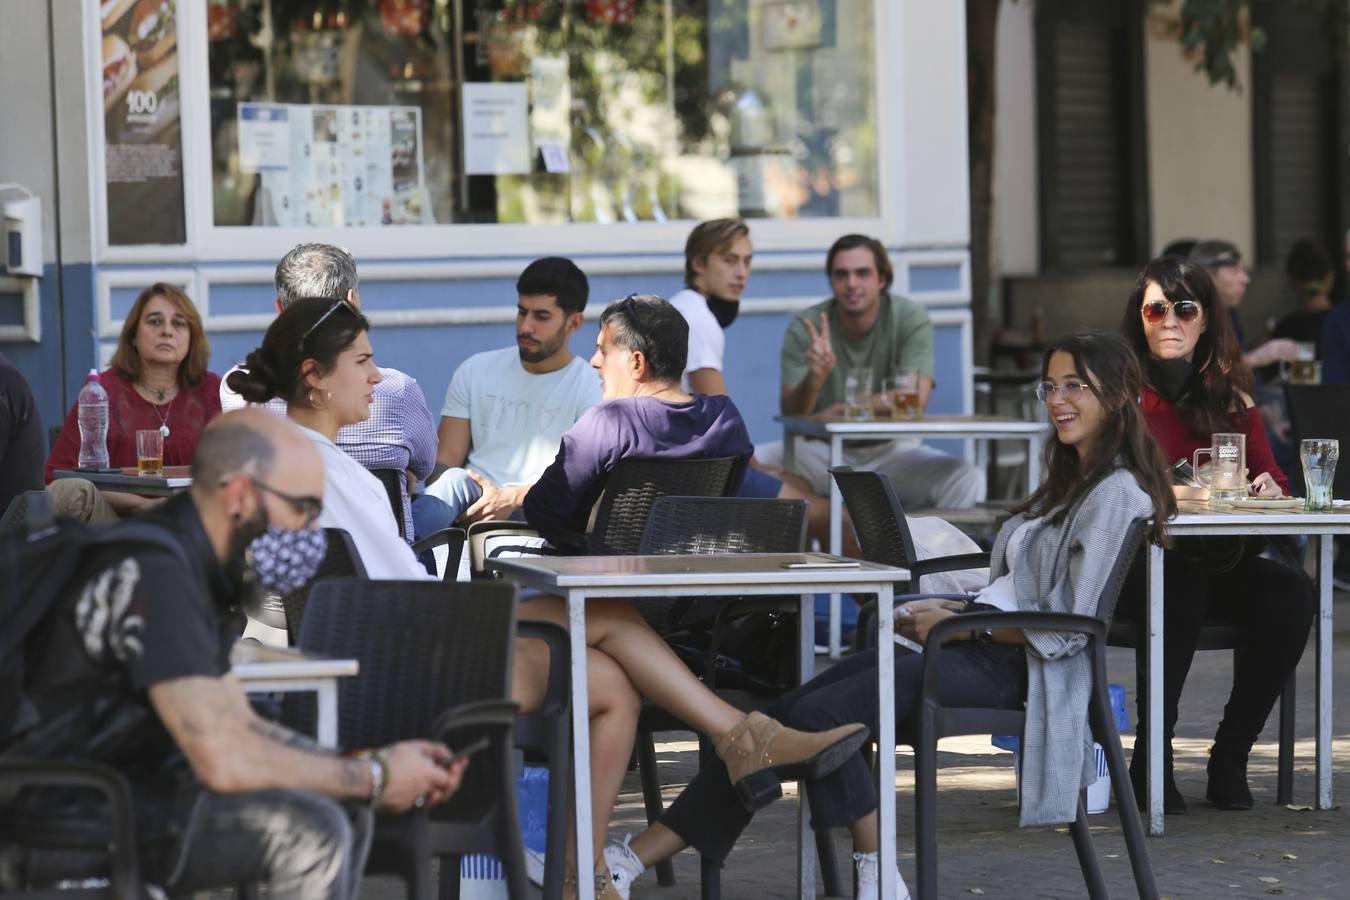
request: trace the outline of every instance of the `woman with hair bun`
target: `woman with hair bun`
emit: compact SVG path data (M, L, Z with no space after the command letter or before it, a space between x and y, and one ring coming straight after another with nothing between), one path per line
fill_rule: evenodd
M381 379L369 338L369 321L344 299L297 299L278 315L266 332L261 346L249 354L242 368L228 375L226 384L249 403L264 403L278 396L287 403L287 414L316 444L325 465L325 496L319 526L341 528L350 533L369 577L376 579L428 579L427 572L401 537L383 486L370 472L334 444L338 428L368 419L374 387Z

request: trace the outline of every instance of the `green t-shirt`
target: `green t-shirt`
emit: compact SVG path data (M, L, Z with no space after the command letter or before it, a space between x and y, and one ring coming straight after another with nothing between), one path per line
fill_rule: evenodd
M916 370L924 377L932 378L934 369L934 348L932 324L924 308L903 297L887 295L882 294L877 321L867 335L856 341L847 339L832 298L809 308L791 320L785 335L780 362L782 386L789 387L800 383L810 370L805 358L811 339L804 323L808 320L818 328L821 312L828 313L831 345L837 362L820 390L813 412L843 401L845 374L849 368L871 367L873 375L873 389L878 388L880 380L897 369Z

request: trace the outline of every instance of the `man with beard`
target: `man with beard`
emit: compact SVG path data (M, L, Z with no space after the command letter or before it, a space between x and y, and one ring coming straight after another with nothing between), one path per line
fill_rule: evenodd
M47 737L20 736L15 755L22 755L25 741L46 741L45 754L99 761L123 771L132 786L139 821L168 836L142 845L147 877L175 894L263 881L273 896L353 898L359 890L371 828L371 808L394 812L446 799L457 789L464 766L452 765L447 747L428 741L408 741L376 750L365 757L346 758L254 713L230 668L229 652L234 636L224 622L237 608L244 589L245 551L251 544L259 582L283 592L314 573L324 549L323 534L312 525L322 509L323 466L311 441L285 419L258 408L224 414L205 429L194 453L192 488L137 519L160 526L181 549L147 543L103 544L78 564L72 606L59 606L42 633L41 660L61 660L62 672L100 693L75 710L92 710L79 727L63 729L66 746L54 754Z
M563 435L600 397L600 385L587 363L570 352L569 340L582 323L589 290L585 274L569 259L548 256L530 263L517 280L517 346L476 354L460 365L450 381L439 427L438 463L448 469L427 487L427 494L445 501L452 513L444 524L510 518L521 508L525 495L556 456Z

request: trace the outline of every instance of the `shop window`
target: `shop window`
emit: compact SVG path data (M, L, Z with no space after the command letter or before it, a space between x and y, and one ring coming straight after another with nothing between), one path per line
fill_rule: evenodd
M661 221L735 215L783 218L879 216L872 0L207 0L212 148L213 219L216 226L391 226L412 224Z

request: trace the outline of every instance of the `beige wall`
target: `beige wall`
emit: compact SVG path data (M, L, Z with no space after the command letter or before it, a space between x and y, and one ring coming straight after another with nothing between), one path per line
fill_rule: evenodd
M1235 63L1242 92L1221 86L1211 87L1206 76L1195 72L1191 61L1184 58L1175 36L1162 31L1174 15L1165 8L1150 13L1145 41L1147 156L1150 185L1151 236L1154 253L1174 239L1225 238L1249 252L1254 240L1253 168L1251 138L1250 66L1248 53L1240 53Z
M1005 4L1000 7L997 36L994 184L993 267L995 272L1005 275L1024 275L1038 273L1040 264L1037 152L1037 117L1034 27L1035 0Z

